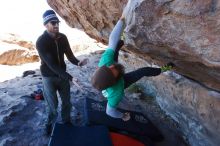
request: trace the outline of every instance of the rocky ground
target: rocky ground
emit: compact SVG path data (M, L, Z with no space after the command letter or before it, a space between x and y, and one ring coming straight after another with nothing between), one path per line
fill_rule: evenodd
M0 146L43 146L48 144L49 139L50 138L44 135L44 122L46 117L44 113L45 113L45 104L44 100L33 100L29 95L34 91L42 87L41 78L42 80L39 70L35 70L35 74L29 75L25 77L20 77L0 83ZM159 146L185 146L187 145L181 136L179 129L178 124L174 121L162 111L154 98L146 95L142 89L142 84L137 83L126 90L126 97L119 106L123 108L141 112L145 115L149 117L156 126L161 130L165 137L164 141L155 145ZM92 98L98 100L104 100L99 92L92 87L89 81L91 75L95 69L99 59L101 51L87 55L80 56L79 58L89 58L89 63L85 66L81 67L74 66L67 62L68 66L68 72L78 79L78 82L83 89L84 90L80 90L75 86L71 86L71 101L73 105L71 115L73 123L80 126L85 124L85 120L83 110L83 106L84 98L87 97ZM61 121L59 116L58 121L59 123Z

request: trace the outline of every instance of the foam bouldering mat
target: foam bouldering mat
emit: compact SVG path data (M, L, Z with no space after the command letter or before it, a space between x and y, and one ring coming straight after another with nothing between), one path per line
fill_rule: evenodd
M131 118L129 121L124 121L120 119L112 118L106 114L106 106L107 102L105 101L100 102L89 98L85 98L85 106L84 104L86 121L87 125L94 125L101 124L106 126L112 131L116 131L116 132L120 131L124 131L137 136L147 137L148 138L155 142L162 141L164 138L160 131L156 128L150 120L140 112L128 111L120 109L123 112L130 112Z
M51 146L113 146L112 143L109 132L107 127L103 126L98 126L82 127L78 127L70 125L60 124L56 123L52 132L52 136L51 137L48 145Z
M114 146L148 146L139 141L131 137L121 134L113 132L110 132L111 139Z

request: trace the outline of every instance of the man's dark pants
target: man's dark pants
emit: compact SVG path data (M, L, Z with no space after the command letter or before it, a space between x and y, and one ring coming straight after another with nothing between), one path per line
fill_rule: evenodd
M43 94L46 101L47 107L47 112L48 116L47 120L47 124L51 124L50 125L56 122L57 117L58 113L57 114L58 103L57 90L61 98L62 103L61 110L61 115L63 122L69 122L70 120L71 105L70 100L70 86L69 81L58 77L43 77Z

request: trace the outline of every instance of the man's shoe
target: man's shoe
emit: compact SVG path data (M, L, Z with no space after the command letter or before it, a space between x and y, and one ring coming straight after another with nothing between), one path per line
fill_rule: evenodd
M161 67L161 72L164 72L172 70L175 66L172 62L170 62L165 65Z

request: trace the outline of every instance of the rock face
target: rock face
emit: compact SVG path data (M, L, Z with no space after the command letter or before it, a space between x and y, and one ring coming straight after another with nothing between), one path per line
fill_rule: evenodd
M220 13L218 9L219 5L218 1L208 0L201 1L171 0L132 0L129 6L130 10L127 17L127 23L125 31L126 41L129 46L129 50L138 51L158 61L157 63L160 64L170 61L174 62L177 66L176 71L180 74L184 75L200 82L206 86L220 91L220 70L219 41L220 41L218 28ZM48 0L49 5L63 18L65 19L70 26L82 29L92 37L103 42L107 42L109 34L120 16L126 1L102 1L94 0L90 1L80 0L70 0L66 1Z
M189 1L185 0L132 0L128 6L129 10L126 19L125 40L129 50L135 54L142 57L146 60L161 65L171 61L176 65L175 72L179 74L172 77L176 79L172 86L166 86L166 79L161 78L150 83L158 90L151 90L157 98L161 106L169 114L175 119L180 122L182 128L191 145L216 145L220 143L218 136L220 132L219 128L220 126L220 105L220 54L220 30L219 32L220 5L219 1L213 0L205 0L201 1L193 0ZM124 5L126 1L103 1L93 0L89 1L81 0L68 0L64 1L52 0L47 0L49 4L61 17L65 19L70 26L82 29L93 38L100 41L107 42L110 33L114 25L120 16ZM187 78L190 79L190 82L184 80ZM135 57L133 61L138 61Z
M157 101L160 105L163 110L180 124L182 130L189 141L190 145L197 146L218 146L219 142L219 137L218 133L220 132L219 127L219 115L220 107L219 109L220 101L220 93L206 88L200 84L186 78L173 72L169 72L155 77L148 77L147 80L140 80L139 82L143 87L146 93L150 96L156 97ZM126 64L126 68L129 68L129 70L134 70L141 67L150 66L145 61L141 59L137 60L135 55L127 57L127 54L126 57L123 57L123 64Z
M220 16L217 10L218 5L214 1L208 0L202 2L200 1L184 1L180 0L174 1L151 1L136 2L136 9L134 9L134 4L131 5L133 11L131 11L128 21L128 27L126 27L128 43L136 49L161 62L171 61L177 65L176 71L181 74L191 78L201 83L206 86L220 91L220 56L216 54L220 54L219 43L220 39L219 38L220 33L218 30L218 20Z
M25 41L13 34L7 34L9 35L1 36L0 41L0 48L1 46L0 55L0 64L5 65L17 65L34 62L39 61L39 58L36 51L35 47L31 42Z
M48 4L71 26L74 27L84 30L89 36L95 39L103 42L107 42L108 38L108 36L118 19L122 11L122 7L125 5L127 0L115 0L107 1L89 0L91 1L83 0L67 0L65 1L47 0Z

